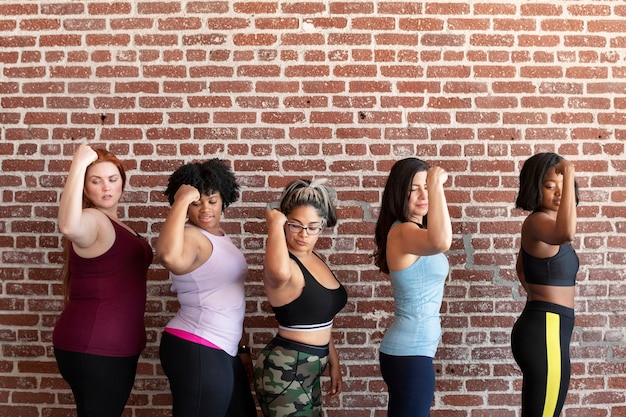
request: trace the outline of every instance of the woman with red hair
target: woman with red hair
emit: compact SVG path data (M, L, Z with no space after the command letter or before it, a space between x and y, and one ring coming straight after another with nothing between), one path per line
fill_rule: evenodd
M75 398L78 417L119 417L122 413L134 383L138 358L146 343L144 320L147 271L153 259L152 249L146 240L118 218L118 208L126 180L124 169L118 158L108 151L81 145L76 149L60 202L58 216L59 227L66 245L66 259L64 273L65 307L54 329L53 338L54 351L60 373L70 386Z

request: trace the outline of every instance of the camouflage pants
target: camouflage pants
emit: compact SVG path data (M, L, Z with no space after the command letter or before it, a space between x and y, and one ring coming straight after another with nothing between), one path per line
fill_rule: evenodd
M322 417L322 398L320 378L328 362L328 346L321 347L300 344L277 336L260 353L255 368L254 386L259 404L265 417Z

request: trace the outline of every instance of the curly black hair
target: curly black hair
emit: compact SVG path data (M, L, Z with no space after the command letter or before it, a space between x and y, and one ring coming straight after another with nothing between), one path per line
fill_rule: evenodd
M173 204L175 195L180 186L184 184L190 185L196 188L201 194L210 195L218 191L223 201L222 210L238 199L239 186L233 172L221 159L214 158L202 163L197 162L185 164L176 170L169 178L167 187L164 193L168 198L170 206Z

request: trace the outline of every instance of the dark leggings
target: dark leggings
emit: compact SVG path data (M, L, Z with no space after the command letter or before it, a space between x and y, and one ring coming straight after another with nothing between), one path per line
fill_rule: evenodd
M252 395L251 382L246 371L243 363L239 356L234 358L234 383L232 395L227 415L227 417L257 417L256 405Z
M188 341L166 332L162 336L160 347L160 358L163 369L168 378L173 399L173 417L233 417L256 416L256 412L249 385L239 358L230 356L224 351ZM231 397L236 399L231 406ZM239 389L234 396L234 389Z
M109 357L66 351L55 347L54 352L60 373L70 386L76 402L78 417L119 417L123 411L133 386L135 377L137 364L139 356L125 357Z
M513 328L511 338L511 343L513 355L523 374L522 397L522 417L534 417L559 416L565 400L568 389L570 376L570 366L569 345L574 325L574 311L570 308L550 303L537 301L529 301Z
M435 376L432 358L425 356L393 356L380 352L380 364L382 377L387 385L389 396L387 417L429 417L435 388Z

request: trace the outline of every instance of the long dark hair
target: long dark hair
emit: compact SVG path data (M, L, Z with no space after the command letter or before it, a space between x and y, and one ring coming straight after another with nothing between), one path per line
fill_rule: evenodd
M548 173L552 168L560 163L564 158L555 153L549 152L545 152L536 154L527 159L520 172L519 179L519 191L516 200L516 208L520 208L524 210L534 212L542 207L542 193L543 183ZM576 181L574 183L576 204L579 203L578 185Z
M85 171L85 179L88 171L95 164L103 162L109 162L115 165L119 171L122 182L122 191L124 190L126 182L126 175L125 170L120 160L112 153L104 149L97 149L93 149L97 155L97 159L89 165ZM65 237L62 237L63 259L64 263L62 272L64 301L66 304L69 300L70 294L70 276L69 253L71 245L71 241ZM83 190L83 198L82 209L94 207L93 203L87 197Z
M413 157L400 160L395 163L391 169L383 193L380 211L375 230L375 236L376 248L373 255L374 263L381 272L389 273L389 270L386 257L387 237L392 226L396 221L405 222L410 221L410 215L408 202L412 186L413 177L419 172L426 171L431 167L424 161ZM427 219L424 215L422 227L426 227Z

